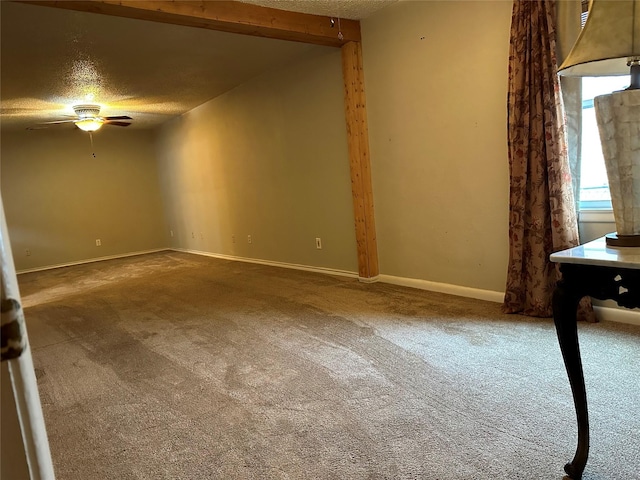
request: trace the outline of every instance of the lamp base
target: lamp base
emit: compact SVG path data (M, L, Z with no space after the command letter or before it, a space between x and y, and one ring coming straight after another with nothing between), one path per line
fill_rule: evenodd
M640 235L619 235L615 232L606 235L606 246L623 247L640 247Z
M631 89L598 96L594 100L596 114L611 196L611 200L618 237L625 236L633 236L640 233L640 180L639 176L640 156L640 149L637 148L638 132L640 132L640 116L637 109L640 104L640 89ZM632 242L617 243L613 246L640 246ZM627 234L620 235L621 231Z

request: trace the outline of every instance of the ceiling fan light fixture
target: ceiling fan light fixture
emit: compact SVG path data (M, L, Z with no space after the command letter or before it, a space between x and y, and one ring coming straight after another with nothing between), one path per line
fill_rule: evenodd
M88 118L99 117L101 107L96 104L81 104L79 105L75 105L72 107L77 116L81 118Z
M88 132L92 132L96 131L102 127L104 120L100 118L84 118L74 122L77 127L84 131Z

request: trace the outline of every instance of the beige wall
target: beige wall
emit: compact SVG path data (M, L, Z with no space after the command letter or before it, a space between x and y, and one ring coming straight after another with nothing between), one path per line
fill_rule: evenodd
M506 91L511 2L417 2L407 1L392 5L362 22L365 74L378 244L382 274L498 291L504 290L508 252L508 162L506 146ZM357 265L343 111L343 96L339 51L260 77L190 112L163 129L159 144L163 191L175 247L216 253L356 271ZM316 252L313 238L322 236L325 249ZM247 235L252 235L253 243L247 244Z
M270 72L202 105L166 125L162 130L158 144L162 184L170 227L174 234L172 246L191 250L357 272L357 261L344 114L340 50L318 49L317 54L293 65ZM322 238L322 250L316 249L315 237ZM248 235L253 236L251 245L247 240Z
M17 271L72 262L99 257L117 255L166 247L168 243L163 213L156 164L152 132L120 129L106 127L94 135L96 158L93 158L89 136L80 130L60 128L35 131L1 132L1 189L16 267ZM96 247L95 239L101 239L102 247ZM31 255L26 257L26 250L30 250Z
M377 230L381 273L496 291L504 291L508 254L508 162L506 140L506 98L510 19L512 3L505 1L401 1L362 21L363 49Z

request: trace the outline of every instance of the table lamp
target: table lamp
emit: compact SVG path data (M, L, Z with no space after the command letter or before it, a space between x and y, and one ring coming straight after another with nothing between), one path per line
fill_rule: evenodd
M614 217L617 231L606 236L607 245L612 246L640 247L640 0L590 0L588 18L574 46L558 70L560 75L584 77L622 75L631 74L631 84L627 89L595 97L594 103L611 196Z

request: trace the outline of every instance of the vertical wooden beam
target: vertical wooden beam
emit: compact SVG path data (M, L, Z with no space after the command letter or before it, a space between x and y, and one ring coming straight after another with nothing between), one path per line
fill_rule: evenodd
M362 281L374 281L379 272L372 186L364 81L361 42L351 41L342 46L342 58L343 76L345 88L345 109L350 167L356 234L359 276Z

